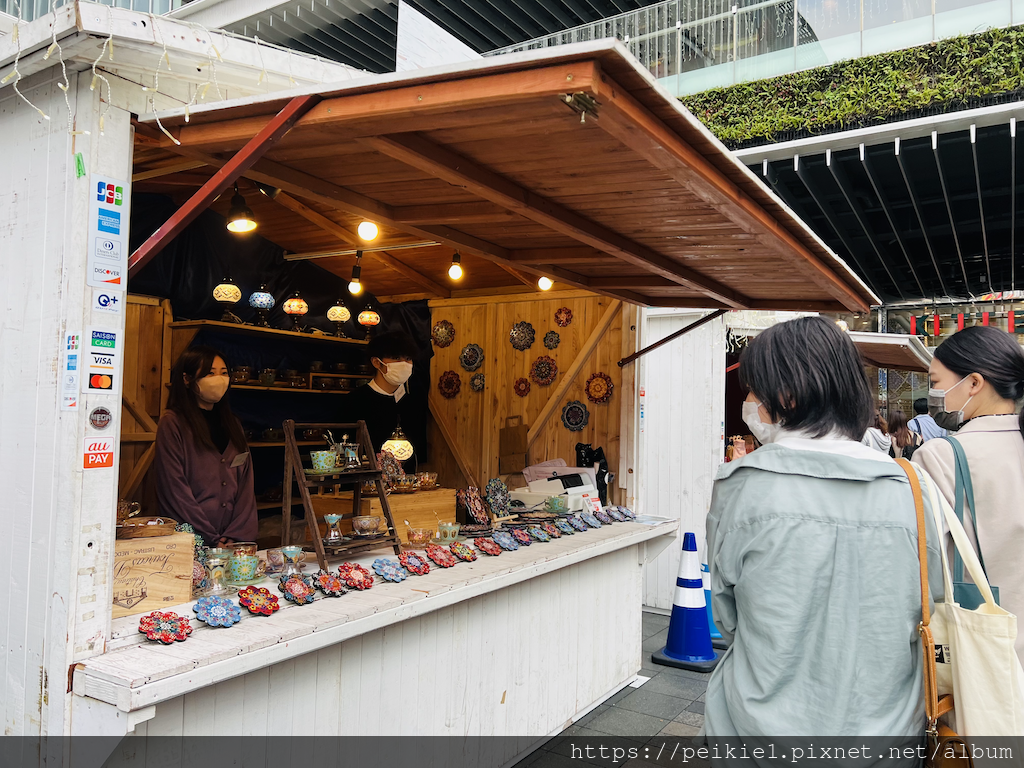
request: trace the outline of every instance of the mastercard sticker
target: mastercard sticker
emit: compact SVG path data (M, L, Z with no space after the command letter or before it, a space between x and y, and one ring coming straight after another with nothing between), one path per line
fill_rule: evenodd
M102 390L109 391L113 389L113 376L105 374L94 374L89 377L89 390Z

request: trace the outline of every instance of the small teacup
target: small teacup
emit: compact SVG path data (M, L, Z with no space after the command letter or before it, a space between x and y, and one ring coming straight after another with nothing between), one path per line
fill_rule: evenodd
M232 556L230 563L231 577L233 582L248 582L263 576L265 573L265 567L264 562L255 555L236 554Z
M301 546L292 545L290 546L282 547L280 551L283 557L283 569L280 576L287 576L302 573L301 564L306 560L306 554Z
M318 472L325 473L332 472L336 469L337 455L334 451L311 451L310 455L311 457L313 469Z
M227 546L234 555L251 555L256 556L258 548L256 542L236 542Z
M271 549L266 551L266 567L265 572L268 574L276 574L282 572L284 565L284 557L280 549Z
M461 526L459 523L450 523L442 522L438 524L438 538L443 543L450 543L455 541Z

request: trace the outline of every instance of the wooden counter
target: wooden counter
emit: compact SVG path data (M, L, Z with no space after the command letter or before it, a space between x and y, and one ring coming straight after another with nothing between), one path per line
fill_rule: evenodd
M78 664L74 672L72 732L180 735L374 735L547 735L633 678L641 663L641 565L673 540L677 522L654 518L644 522L620 523L444 569L433 568L429 574L300 607L282 601L282 610L270 617L248 616L229 630L198 625L189 641L168 647L138 641L137 618L115 621L113 645L128 645ZM282 719L281 712L293 710L306 714ZM190 604L172 610L191 615ZM358 558L365 563L384 552Z

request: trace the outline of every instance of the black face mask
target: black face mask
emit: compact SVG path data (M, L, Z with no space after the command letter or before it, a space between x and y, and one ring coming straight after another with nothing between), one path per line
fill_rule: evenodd
M946 410L945 400L947 393L965 381L967 377L963 377L958 383L946 390L930 388L928 394L928 412L940 428L950 431L957 431L964 422L964 409L952 412ZM973 399L972 395L964 404L964 408Z

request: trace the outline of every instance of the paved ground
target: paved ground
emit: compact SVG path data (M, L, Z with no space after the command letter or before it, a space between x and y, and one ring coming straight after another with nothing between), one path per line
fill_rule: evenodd
M614 739L621 745L623 738L637 745L639 754L648 760L618 761L616 766L670 765L667 752L659 762L654 759L663 744L688 744L703 724L705 692L710 675L656 665L650 661L650 654L664 646L667 637L668 617L655 614L643 613L643 665L638 674L652 678L638 688L626 687L562 733L561 736L586 736L589 740ZM552 741L523 760L516 768L580 768L589 762L584 759L569 759L569 740L560 739ZM595 759L593 764L612 765L612 761Z

